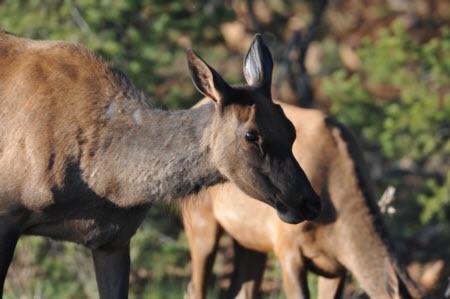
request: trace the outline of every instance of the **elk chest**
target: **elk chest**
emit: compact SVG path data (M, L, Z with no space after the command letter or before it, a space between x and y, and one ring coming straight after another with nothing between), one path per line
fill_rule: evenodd
M90 249L119 247L127 244L145 218L145 216L150 207L150 204L145 204L129 207L119 207L107 199L99 196L90 190L84 190L76 192L53 192L54 195L52 204L39 211L32 211L24 232L25 234L49 237L54 239L73 242L85 245Z

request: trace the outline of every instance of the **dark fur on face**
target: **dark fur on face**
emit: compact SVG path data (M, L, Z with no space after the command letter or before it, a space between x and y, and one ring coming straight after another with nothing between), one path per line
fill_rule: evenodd
M297 223L303 220L317 217L321 209L320 200L312 188L306 176L292 154L292 145L295 139L295 130L292 124L286 117L280 107L272 102L270 88L273 64L271 54L258 34L250 47L244 62L244 75L249 86L243 86L233 87L227 84L220 75L192 51L188 52L189 66L194 83L200 92L214 101L221 121L213 122L214 128L211 132L210 146L213 160L222 174L235 183L246 193L267 203L276 208L281 218L286 222ZM247 140L247 135L253 136L251 141Z

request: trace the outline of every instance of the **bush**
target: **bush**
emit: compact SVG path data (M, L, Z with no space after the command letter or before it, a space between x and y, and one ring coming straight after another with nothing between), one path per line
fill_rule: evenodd
M449 220L450 190L449 166L450 158L450 30L444 27L440 30L440 35L422 44L414 40L412 35L408 33L400 22L394 22L390 27L379 30L377 40L366 38L358 52L361 63L361 72L353 73L342 69L333 73L331 77L323 80L324 91L332 102L331 112L351 127L364 138L366 148L380 148L383 158L400 161L395 165L410 174L421 177L415 186L421 194L413 198L423 209L420 216L423 223Z

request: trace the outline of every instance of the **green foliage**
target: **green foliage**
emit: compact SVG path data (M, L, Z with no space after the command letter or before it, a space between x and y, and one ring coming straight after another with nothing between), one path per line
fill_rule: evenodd
M0 27L18 35L32 38L56 40L60 39L73 42L79 42L111 61L131 77L133 82L151 96L152 102L174 108L182 106L188 106L200 97L189 80L185 57L185 48L191 44L197 47L207 48L222 41L218 28L221 23L234 17L233 13L222 4L213 4L207 1L140 1L136 0L124 1L103 0L99 1L94 0L22 1L9 0L1 2L0 11Z
M84 247L70 243L64 243L52 241L38 237L29 237L27 238L22 238L16 248L15 258L16 262L9 271L9 277L14 278L7 280L5 288L5 298L96 298L96 288L92 263L88 252Z
M363 85L361 76L357 74L349 75L345 70L341 69L332 74L330 77L323 80L323 85L325 93L329 95L332 105L329 111L342 121L353 128L357 135L362 135L366 140L374 142L380 133L380 127L372 124L379 124L384 117L382 106L379 102L375 101L369 91ZM373 125L367 127L367 123Z
M442 134L447 134L448 122L450 115L450 94L440 94L438 89L443 86L450 86L450 65L448 61L450 57L450 35L447 29L442 29L442 38L434 39L423 45L413 42L412 37L406 33L401 23L394 23L390 30L381 30L379 40L373 45L367 40L360 52L363 68L367 77L366 85L386 84L398 90L399 94L393 99L388 99L383 109L385 113L380 140L385 154L389 157L401 157L407 155L419 161L434 154L438 155L442 154L441 147L449 147L449 140Z
M402 177L383 177L382 185L396 184L398 197L405 199L394 218L399 222L393 229L399 228L403 237L412 235L420 224L417 219L425 223L448 222L450 218L450 34L449 28L441 28L440 35L425 42L417 42L399 21L389 27L381 29L375 39L365 39L358 53L362 69L355 73L346 70L338 59L338 46L333 37L325 37L321 43L324 53L323 66L336 70L328 77L317 77L330 103L331 113L354 130L357 136L363 136L365 148L382 155L382 162L390 166L401 166L414 175L414 188L407 188ZM222 23L236 19L234 11L222 1L156 0L30 0L26 1L6 0L0 3L0 28L24 37L54 40L58 39L81 43L113 63L129 75L134 84L145 91L153 103L171 108L187 107L201 98L188 77L185 54L185 47L195 47L214 67L227 69L226 79L234 79L241 75L241 68L229 67L234 54L224 47L219 29ZM90 252L79 245L54 242L41 238L25 238L20 241L5 289L5 298L98 298ZM153 207L148 218L132 240L131 247L132 266L130 298L181 298L189 279L189 253L185 236L174 212L165 208ZM287 23L288 15L297 14L303 4L292 1L268 0L275 18ZM310 274L309 283L313 298L316 293L316 276ZM267 274L272 280L279 276L280 268L272 268ZM272 35L285 34L283 26L272 26ZM379 15L390 15L388 8L379 6ZM211 298L217 298L218 288L216 283L214 292L210 292ZM277 297L285 298L281 291Z
M445 221L447 216L443 207L450 205L450 170L446 175L446 181L442 184L438 184L436 180L430 179L426 182L426 186L429 191L429 195L423 194L419 195L419 202L423 207L423 211L421 215L421 221L425 223L429 222L435 215L439 221Z
M401 161L411 161L417 168L416 172L428 182L420 189L422 193L417 200L423 208L421 218L423 222L430 222L436 215L441 221L450 217L444 208L450 205L449 198L450 182L448 169L450 161L450 95L448 91L450 87L450 29L442 28L439 37L434 38L423 44L415 41L400 22L394 22L389 28L381 29L376 40L365 39L359 53L362 68L361 72L350 74L344 70L338 70L328 79L324 79L324 90L332 101L331 112L363 136L366 142L372 146L380 146L386 159L401 159Z

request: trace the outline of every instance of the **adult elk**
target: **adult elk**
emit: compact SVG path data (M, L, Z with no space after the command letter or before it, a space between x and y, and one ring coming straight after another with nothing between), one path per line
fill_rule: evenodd
M358 145L347 129L339 123L316 110L309 110L283 104L282 108L297 130L297 138L294 143L293 152L323 202L323 212L316 220L294 225L281 223L269 207L245 195L230 182L211 187L194 196L201 198L196 206L188 205L183 209L183 218L190 245L193 271L187 294L190 299L204 299L207 289L208 279L213 263L219 237L224 229L236 241L235 270L228 298L255 298L261 281L267 252L273 251L281 264L284 288L287 298L309 298L306 276L307 269L319 274L319 299L332 298L342 298L346 272L350 271L371 298L404 298L419 297L419 292L405 270L399 265L390 242L378 208L371 191L364 161Z
M316 217L321 207L320 201L291 152L296 132L279 106L272 103L270 96L272 62L270 53L258 34L254 40L245 59L245 76L249 86L231 87L192 50L188 50L187 57L192 79L197 88L214 102L196 109L174 112L161 111L150 106L141 92L135 88L123 73L109 65L82 46L59 41L37 41L20 38L5 32L0 32L0 285L2 295L4 282L16 243L21 235L39 235L83 244L92 250L100 298L127 298L130 261L129 242L152 203L174 200L196 192L205 187L230 180L251 196L257 197L275 207L282 220L295 223Z

